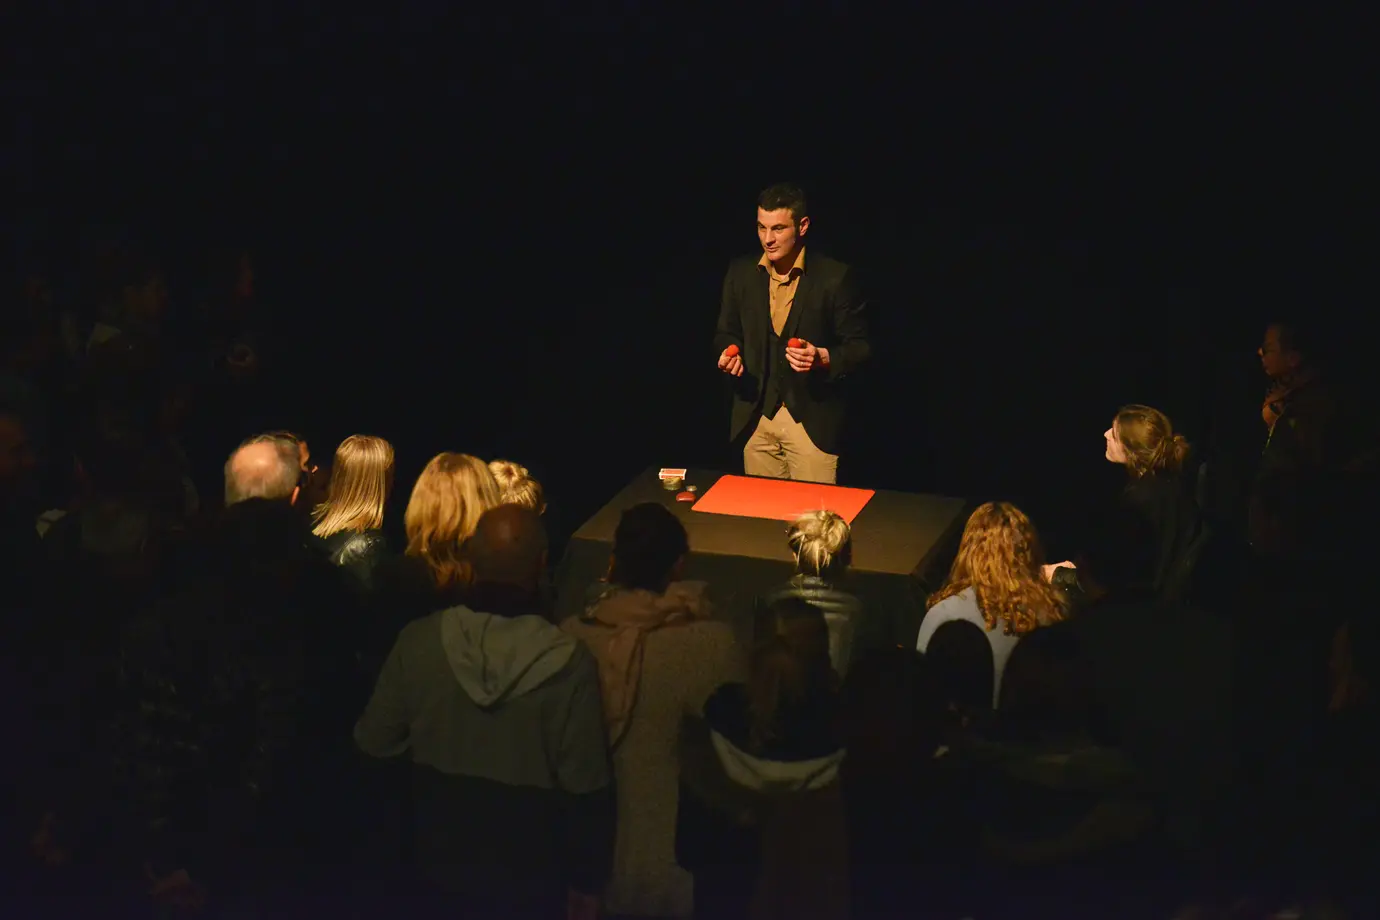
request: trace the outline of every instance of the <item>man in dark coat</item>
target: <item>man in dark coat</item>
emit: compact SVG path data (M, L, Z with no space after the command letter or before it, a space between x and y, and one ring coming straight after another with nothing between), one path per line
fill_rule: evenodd
M294 446L269 439L236 450L225 467L226 511L189 555L183 578L124 630L117 679L121 692L114 742L118 841L121 850L142 861L151 891L162 900L188 902L210 897L221 903L281 904L312 890L343 857L331 842L350 838L342 816L349 815L349 725L364 689L356 686L351 644L352 601L336 571L315 549L293 506L299 492L300 459Z

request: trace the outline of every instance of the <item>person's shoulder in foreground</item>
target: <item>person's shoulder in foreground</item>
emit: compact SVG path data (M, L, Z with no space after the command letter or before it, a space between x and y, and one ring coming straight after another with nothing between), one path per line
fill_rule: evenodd
M968 587L957 593L945 598L928 609L922 618L917 648L923 652L929 639L940 626L953 620L971 620L976 616L981 623L981 614L977 604L975 589Z

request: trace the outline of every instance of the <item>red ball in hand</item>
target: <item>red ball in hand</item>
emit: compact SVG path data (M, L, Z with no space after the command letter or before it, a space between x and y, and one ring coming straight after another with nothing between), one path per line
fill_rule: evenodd
M725 351L725 356L731 358L739 355L740 351L739 347L735 344L730 344Z
M805 347L805 343L803 339L793 337L788 340L787 345L788 347L797 349Z

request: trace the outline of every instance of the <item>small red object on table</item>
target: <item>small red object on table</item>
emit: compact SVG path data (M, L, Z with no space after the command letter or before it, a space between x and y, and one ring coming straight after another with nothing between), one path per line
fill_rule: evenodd
M839 514L850 525L874 495L874 490L862 489L815 483L731 475L724 475L693 505L693 511L738 516L790 521L809 511L827 509Z

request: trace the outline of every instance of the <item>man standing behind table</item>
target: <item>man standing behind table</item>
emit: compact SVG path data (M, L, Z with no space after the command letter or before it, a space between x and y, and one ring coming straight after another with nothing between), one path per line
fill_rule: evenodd
M847 265L816 252L806 257L804 238L810 226L803 190L793 185L779 184L765 190L758 196L757 231L763 252L760 258L744 257L731 262L725 278L715 340L719 369L734 378L730 439L749 433L744 450L744 469L748 475L828 483L835 483L849 378L870 356L864 301L855 288L852 271Z

